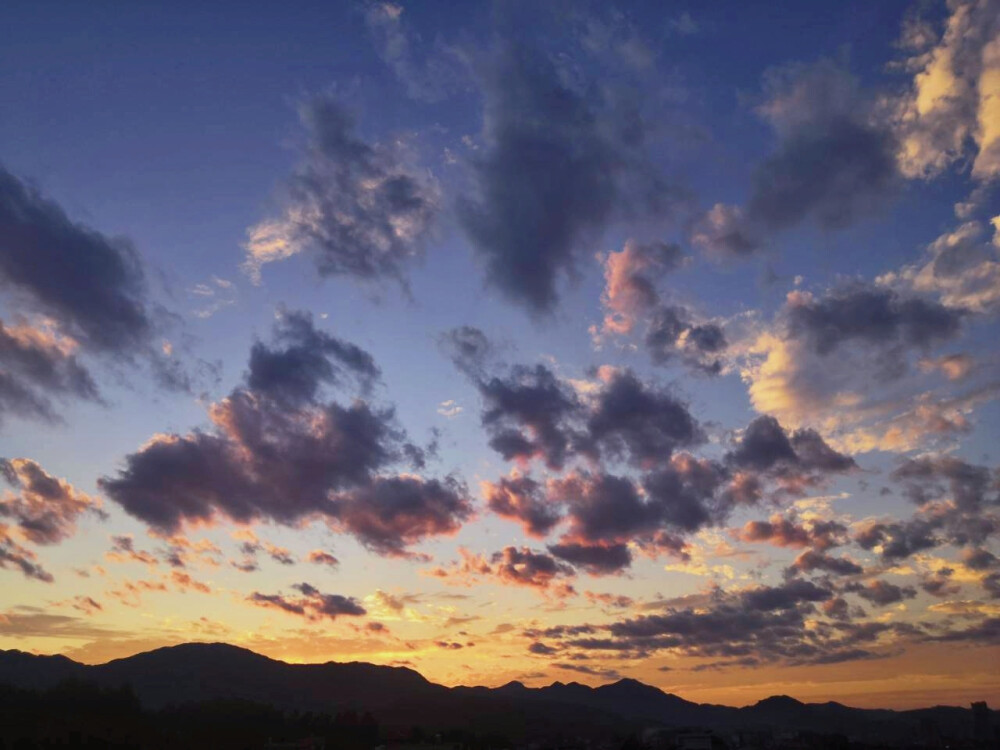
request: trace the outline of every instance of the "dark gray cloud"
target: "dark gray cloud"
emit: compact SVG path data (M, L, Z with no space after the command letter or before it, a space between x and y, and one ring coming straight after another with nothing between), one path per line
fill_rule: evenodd
M73 222L57 204L0 167L0 261L0 285L24 298L27 304L59 321L66 334L95 350L129 354L145 347L154 328L146 297L146 282L141 262L133 246L125 240L110 238L91 228Z
M481 423L492 434L490 445L507 460L543 457L547 465L554 469L562 468L571 446L572 435L569 421L575 417L581 408L580 402L573 390L563 383L553 372L543 365L532 367L516 365L506 378L494 376L477 382L484 404Z
M622 460L637 466L648 466L668 460L675 450L700 444L705 440L703 431L684 402L667 389L647 386L628 370L613 372L591 401L583 401L572 388L545 365L514 365L504 376L480 374L473 378L483 400L482 423L491 436L490 446L507 460L543 459L550 469L561 470L571 458Z
M789 332L793 337L807 340L819 355L828 355L846 342L858 342L884 348L894 346L925 349L953 338L958 334L964 312L915 297L905 297L891 289L856 281L834 289L822 297L814 298L809 295L799 295L786 309Z
M9 536L5 527L0 523L0 568L7 569L13 568L18 570L27 578L49 583L54 582L54 577L37 562L35 553L19 544Z
M340 383L345 373L355 376L366 392L381 374L371 355L359 347L317 329L310 314L301 311L291 312L282 310L274 331L272 346L257 342L251 348L247 385L254 392L266 395L291 407L313 402L321 385Z
M749 468L764 472L785 472L790 471L813 472L844 472L857 467L853 459L832 449L819 434L810 429L798 430L789 436L775 418L764 415L756 418L748 425L737 447L726 456L726 461L739 468Z
M950 498L961 511L977 511L990 506L1000 506L1000 474L983 466L971 464L955 456L939 455L906 460L892 472L891 478L903 484L905 496L920 507L939 499Z
M555 556L592 574L606 574L619 572L630 566L632 561L632 555L627 545L620 543L593 543L585 544L568 542L548 546L549 551Z
M628 543L635 543L647 554L655 557L664 554L687 560L685 535L704 526L720 522L733 506L725 490L728 477L724 467L709 460L699 460L682 453L666 466L647 473L642 479L642 491L631 478L606 474L576 474L551 483L549 500L565 506L569 527L559 543L548 547L552 553L595 574L618 572L631 564L632 558Z
M834 556L811 549L799 554L786 571L786 577L799 573L811 573L818 571L844 576L861 574L863 570L862 566L847 558Z
M502 477L498 482L484 484L484 493L488 508L499 516L520 522L524 526L525 533L542 538L558 524L562 517L559 507L547 499L544 487L528 476Z
M441 479L423 479L413 476L395 476L391 477L379 477L359 487L332 495L330 499L329 515L335 526L352 534L367 547L383 555L407 555L406 546L427 537L454 533L471 514L472 510L464 484L452 477Z
M599 469L578 470L548 482L544 489L532 479L501 480L486 487L488 503L500 514L523 523L528 532L542 537L564 518L569 525L557 545L549 548L555 555L593 571L612 572L630 564L631 554L625 545L633 543L652 557L667 554L687 560L685 535L724 521L735 506L757 503L772 484L785 493L822 483L829 475L855 469L853 459L830 448L815 431L801 430L789 435L772 417L759 417L746 429L741 443L720 462L678 451L704 441L704 432L683 403L667 390L649 387L628 370L607 373L599 390L581 398L543 365L514 368L506 379L495 376L477 381L485 402L483 422L492 432L491 446L508 459L544 458L548 467L561 471L572 458L586 459L592 467L618 461L645 471L638 480ZM845 527L817 522L811 531L803 529L803 541L824 549L842 541ZM780 533L769 529L768 537Z
M795 491L821 483L831 475L853 471L858 467L854 459L831 448L818 433L807 427L788 434L775 418L765 415L756 418L748 425L735 449L726 454L725 463L738 470L755 472L758 476L777 480L782 491Z
M698 604L677 600L666 605L667 612L623 619L606 625L581 625L572 631L556 628L525 633L528 637L555 641L549 647L562 659L585 658L588 653L596 651L611 652L618 658L645 659L658 652L666 650L689 657L712 659L696 668L710 669L778 662L790 665L832 663L885 656L885 649L872 650L869 646L885 635L900 637L920 637L925 634L919 627L907 624L852 621L849 605L828 586L800 579L792 579L776 586L759 586L733 591L714 590L698 597Z
M573 271L577 257L613 216L627 209L637 212L656 204L665 192L657 180L649 178L640 158L646 126L634 108L601 99L601 86L572 86L550 58L527 44L505 43L486 67L484 129L487 151L471 160L477 195L459 200L457 207L459 220L486 266L487 281L511 300L538 314L550 311L558 300L558 282Z
M8 414L51 422L60 421L60 416L51 399L63 401L71 398L94 401L100 401L98 389L89 371L79 360L72 350L60 345L60 341L51 334L27 325L7 326L0 319L0 421Z
M302 104L299 113L308 138L304 160L288 181L289 202L282 217L250 228L246 266L252 276L259 276L261 265L305 250L312 252L320 276L344 276L370 281L393 279L405 285L406 268L420 252L438 214L438 190L430 177L411 166L397 148L365 142L357 134L353 115L339 102L330 96L318 96Z
M713 254L736 257L749 255L763 248L772 234L808 221L824 229L840 229L886 205L900 181L896 158L897 145L889 126L879 123L850 73L827 59L810 65L794 64L769 71L765 78L764 102L757 110L773 127L778 137L777 150L757 167L752 178L749 199L744 207L717 205L703 217L693 232L695 241Z
M917 552L946 544L969 548L964 553L971 556L990 539L1000 533L1000 480L996 471L947 455L927 455L905 460L892 472L891 477L903 486L903 494L919 507L909 519L888 521L872 520L862 525L855 535L856 542L865 549L881 548L881 556L887 560L903 559Z
M420 456L396 422L392 408L377 408L359 399L347 406L318 400L321 385L346 362L362 362L361 373L376 372L370 358L359 349L314 331L309 316L294 314L297 341L314 341L329 362L293 370L289 376L274 366L288 352L288 329L279 322L275 349L257 343L245 383L211 408L212 430L158 436L127 458L118 476L101 478L100 485L107 495L131 514L165 533L175 533L186 523L225 517L242 522L265 519L288 524L318 518L357 536L364 543L382 554L402 554L406 545L427 535L452 532L472 512L464 486L452 479L438 480L384 474L387 470ZM264 363L265 378L256 367Z
M700 373L717 374L722 370L721 355L728 344L721 326L709 322L697 323L695 313L683 304L662 302L658 283L664 276L679 269L687 258L678 245L656 242L643 244L629 239L621 251L608 253L603 261L605 284L601 297L604 317L600 326L592 326L590 330L596 344L601 345L605 337L630 334L640 323L645 325L644 343L653 361L659 365L677 359Z
M916 589L910 586L899 586L880 579L864 584L856 583L845 586L843 590L854 593L869 602L877 606L884 606L901 602L906 599L913 599L916 595Z
M806 524L797 524L795 520L776 515L765 521L749 521L735 534L740 540L751 542L765 542L781 547L802 548L807 547L822 552L846 542L847 526L835 521L812 521Z
M630 370L615 373L600 392L586 423L587 443L594 444L604 456L624 457L637 466L647 466L667 460L677 449L701 444L705 438L703 431L684 403L668 391L648 388Z
M336 594L325 594L306 582L292 586L302 596L290 597L279 594L263 594L256 591L247 596L247 601L258 606L277 609L312 620L329 619L333 620L341 616L362 616L368 613L354 598Z
M526 547L519 548L508 546L501 551L493 554L491 561L494 567L493 573L506 583L546 588L554 581L561 578L571 578L575 573L572 567L546 554L534 551Z
M59 205L0 166L0 292L8 293L19 314L40 316L47 321L44 329L20 321L14 326L0 322L0 419L5 413L51 421L60 420L50 398L100 401L97 385L80 355L89 355L113 364L146 362L157 384L167 390L191 391L193 378L182 362L161 352L158 338L168 330L171 316L151 302L144 268L138 253L128 240L109 237L90 227L71 220Z
M708 374L720 374L723 364L719 355L726 349L728 342L721 327L713 323L695 324L691 322L691 313L687 308L675 305L660 305L653 310L644 340L648 352L655 363L664 364L679 354L686 363Z
M99 501L74 488L71 484L48 473L35 461L21 458L9 459L0 458L0 476L13 488L14 492L0 496L0 518L13 520L23 538L35 544L46 545L57 543L73 535L79 520L86 514L98 518L104 517Z
M855 535L855 542L864 549L871 550L877 546L881 548L881 556L887 560L903 559L915 553L936 547L941 541L933 534L937 525L920 518L915 518L907 521L873 522L863 525Z

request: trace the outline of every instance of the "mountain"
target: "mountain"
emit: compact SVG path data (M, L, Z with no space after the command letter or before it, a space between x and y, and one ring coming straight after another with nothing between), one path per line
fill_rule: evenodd
M782 728L870 736L910 736L929 721L960 730L973 724L968 709L940 707L905 712L851 708L835 702L806 704L787 696L774 696L743 708L695 703L634 680L624 679L594 688L574 682L531 688L515 681L500 687L445 687L431 682L412 669L358 663L290 664L226 644L191 643L152 651L98 665L83 665L62 656L37 656L18 651L0 651L0 684L41 690L71 679L88 681L109 689L129 684L143 705L150 709L216 700L239 700L271 705L277 708L334 713L350 710L373 713L383 727L408 729L417 725L432 732L464 728L522 738L562 732L592 736L635 731L653 726L693 726L717 728Z

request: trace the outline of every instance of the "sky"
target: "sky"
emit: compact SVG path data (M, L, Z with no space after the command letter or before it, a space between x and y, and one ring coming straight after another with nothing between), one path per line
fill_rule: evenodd
M894 708L1000 700L1000 10L997 0L811 3L362 2L354 3L13 3L0 8L0 618L0 647L100 663L176 642L223 641L291 662L362 661L411 667L444 685L641 680L695 701L745 705L771 695Z

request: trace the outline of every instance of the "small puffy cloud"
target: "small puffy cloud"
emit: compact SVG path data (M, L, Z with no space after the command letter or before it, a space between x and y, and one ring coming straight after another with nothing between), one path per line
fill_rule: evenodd
M456 417L464 411L463 407L456 403L456 401L450 399L440 403L437 408L437 413L446 418L449 419Z
M41 545L55 544L73 535L81 516L88 515L104 518L100 501L74 488L71 484L48 473L35 461L23 458L7 459L0 458L0 475L13 490L0 494L0 518L13 520L17 532L24 540Z
M308 553L307 558L308 562L333 568L339 566L339 560L333 555L323 550L313 550Z
M547 499L545 487L528 476L515 474L493 482L482 482L481 487L482 493L490 510L499 516L521 523L527 535L543 538L561 521L560 507Z

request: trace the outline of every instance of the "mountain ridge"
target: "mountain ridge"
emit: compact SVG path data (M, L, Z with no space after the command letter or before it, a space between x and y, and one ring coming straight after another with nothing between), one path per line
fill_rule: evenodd
M377 665L359 661L294 664L230 644L197 642L168 646L94 665L82 664L62 655L47 656L0 650L0 683L22 688L45 689L70 679L89 681L106 688L130 684L143 705L152 709L222 699L253 701L283 709L335 712L346 710L371 713L387 726L409 727L428 724L440 729L456 726L500 728L526 735L560 726L597 732L624 725L634 729L643 726L794 727L841 733L848 727L861 736L908 733L928 716L940 722L963 723L972 712L960 707L932 707L905 711L854 708L834 702L805 703L787 695L773 696L743 707L697 703L628 677L595 687L557 681L535 689L515 680L499 687L438 685L409 667Z

